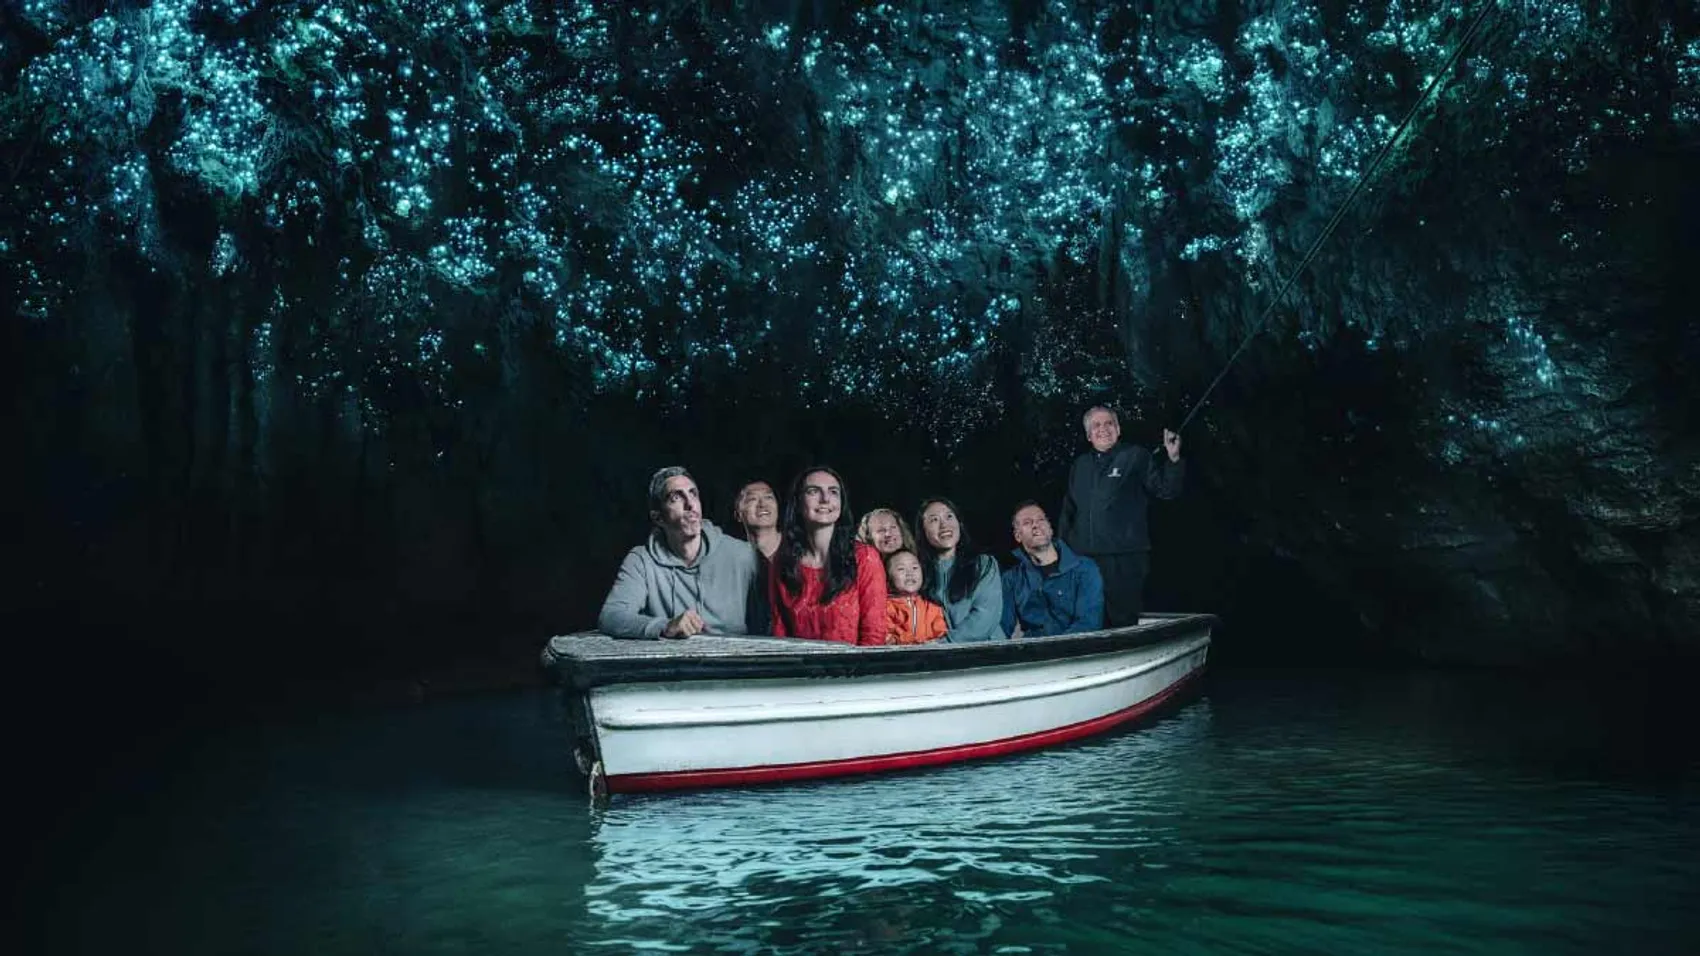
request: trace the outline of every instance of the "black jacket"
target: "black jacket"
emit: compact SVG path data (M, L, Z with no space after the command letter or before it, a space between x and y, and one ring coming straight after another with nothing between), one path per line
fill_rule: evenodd
M1087 555L1144 552L1150 549L1147 521L1148 497L1171 499L1180 495L1185 462L1169 462L1167 453L1155 453L1139 445L1119 444L1107 452L1089 451L1079 456L1072 465L1058 525L1059 537L1077 552Z
M772 561L757 550L757 572L752 581L746 604L746 633L750 635L768 636L773 634L772 619L772 611L769 593L769 578L772 572ZM754 543L750 543L750 548L755 549Z

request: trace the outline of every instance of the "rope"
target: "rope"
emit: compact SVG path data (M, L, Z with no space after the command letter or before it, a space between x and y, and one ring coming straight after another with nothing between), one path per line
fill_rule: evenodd
M1259 332L1300 275L1304 272L1387 156L1406 131L1425 102L1442 86L1488 16L1496 7L1499 0L1487 0L1444 65L1434 76L1393 133L1382 146L1368 167L1312 244L1296 268L1282 285L1229 359L1185 417L1177 431L1183 431L1204 404L1241 354Z

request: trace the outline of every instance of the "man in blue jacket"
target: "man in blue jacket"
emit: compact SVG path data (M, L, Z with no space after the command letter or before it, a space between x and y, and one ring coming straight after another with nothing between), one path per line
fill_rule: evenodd
M1094 560L1078 555L1064 543L1055 540L1047 514L1036 502L1025 502L1018 506L1012 518L1012 534L1020 547L1013 552L1017 564L1003 573L1004 631L1013 636L1043 636L1099 630L1103 625L1104 595L1101 572Z

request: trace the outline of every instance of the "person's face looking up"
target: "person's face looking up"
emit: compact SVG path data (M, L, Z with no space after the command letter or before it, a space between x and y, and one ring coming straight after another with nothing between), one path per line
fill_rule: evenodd
M702 519L699 492L694 480L685 476L675 476L667 480L665 487L666 491L661 509L655 516L656 522L679 540L687 540L698 536L702 529Z
M953 552L960 538L960 526L956 514L946 505L941 502L934 502L924 510L921 521L924 533L929 543L940 552Z
M896 517L888 512L880 512L870 517L868 524L868 532L874 546L881 554L890 554L902 546L902 533Z
M842 512L842 490L836 478L827 472L813 472L805 477L802 498L806 522L816 527L836 524Z
M922 581L922 569L917 557L909 553L900 553L889 561L888 575L891 586L895 592L903 594L913 594L919 591Z
M740 493L737 510L740 522L748 528L757 529L776 528L778 512L777 497L770 485L764 482L753 482L745 487Z
M1052 528L1044 510L1036 506L1029 506L1018 511L1013 518L1013 535L1018 545L1029 551L1040 551L1052 543Z
M1119 423L1115 414L1102 408L1090 411L1085 420L1085 430L1092 447L1099 452L1107 452L1116 445L1120 435Z

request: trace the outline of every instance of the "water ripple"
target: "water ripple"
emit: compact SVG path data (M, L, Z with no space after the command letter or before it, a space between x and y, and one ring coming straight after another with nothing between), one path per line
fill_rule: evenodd
M361 718L257 729L208 745L153 802L127 801L126 814L101 821L61 866L64 891L38 910L38 928L60 951L207 953L645 952L812 953L1373 952L1686 953L1700 950L1689 908L1700 879L1700 760L1661 717L1562 688L1524 691L1453 676L1215 680L1205 696L1148 725L1052 751L889 776L776 787L627 798L593 812L566 766L557 714L533 695L467 701Z

